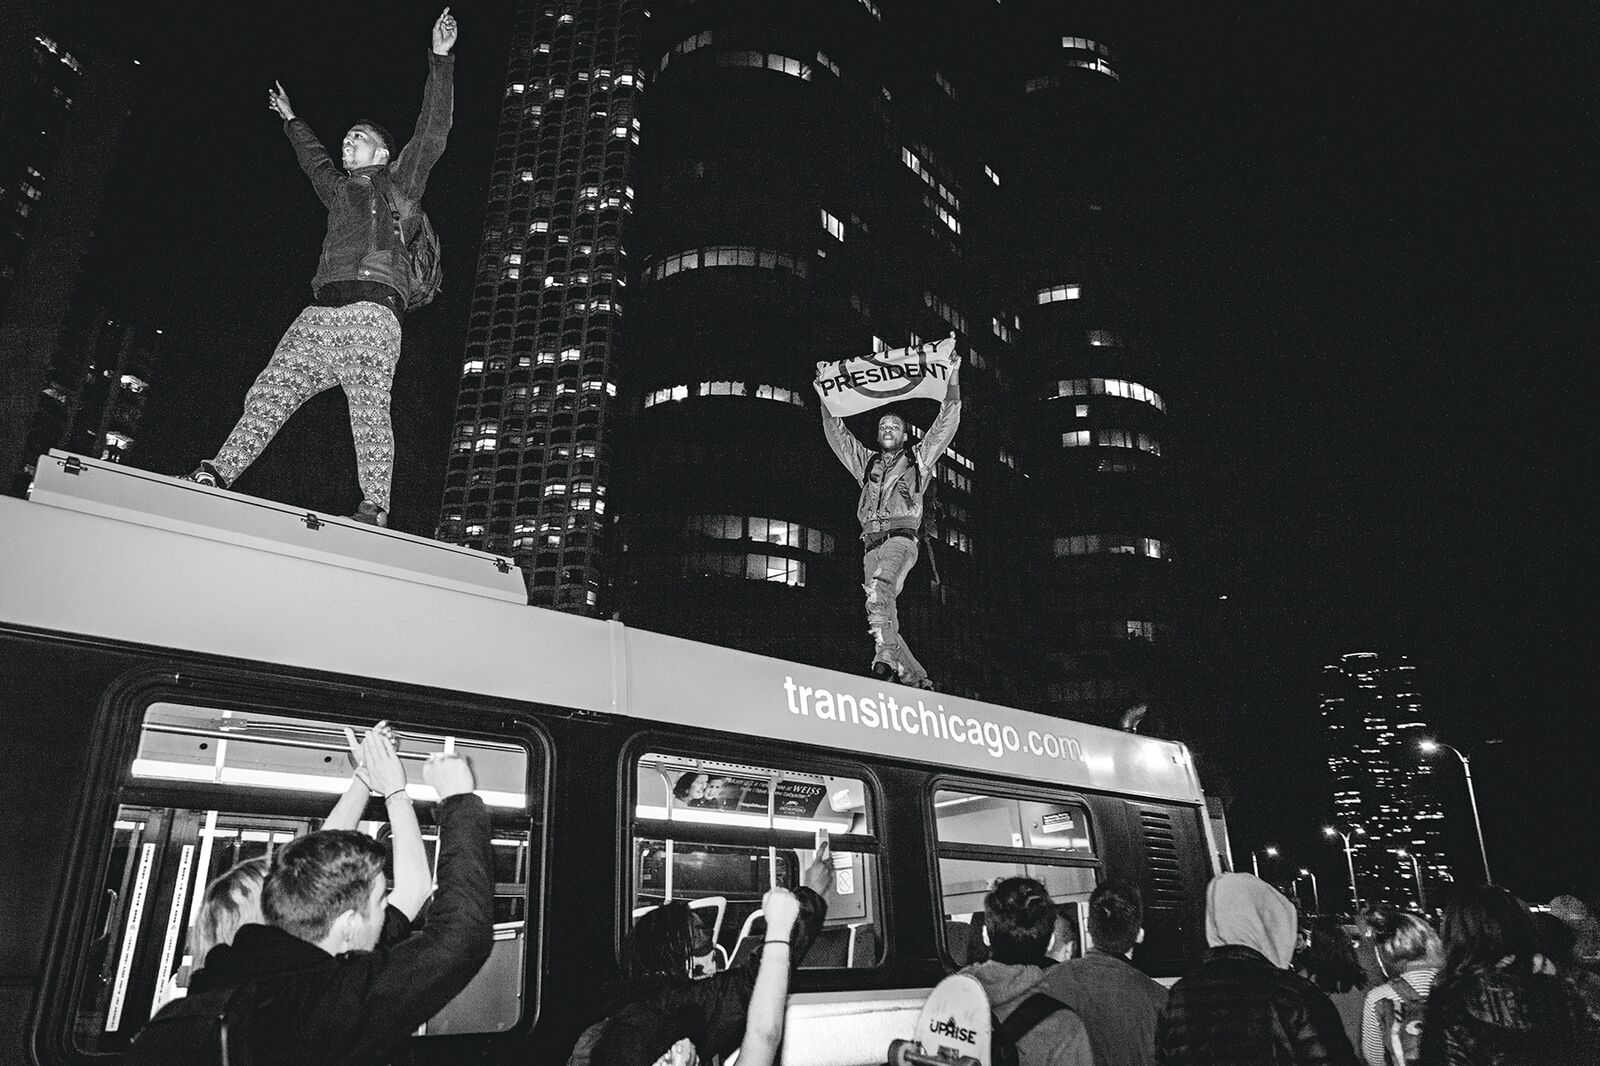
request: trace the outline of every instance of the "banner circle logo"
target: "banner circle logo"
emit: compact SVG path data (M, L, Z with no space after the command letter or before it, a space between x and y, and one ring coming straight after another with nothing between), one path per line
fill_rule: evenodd
M928 375L928 359L926 347L918 346L918 368L920 372L914 376L909 376L895 384L886 383L881 386L858 385L853 389L860 395L877 400L887 400L908 394L916 389ZM865 361L872 365L884 368L897 367L894 363L880 361L878 356L890 354L886 352L865 357Z

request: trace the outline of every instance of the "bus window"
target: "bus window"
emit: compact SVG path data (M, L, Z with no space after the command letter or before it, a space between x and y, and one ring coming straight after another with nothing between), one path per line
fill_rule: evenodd
M1087 900L1097 883L1098 862L1093 851L1086 807L1080 803L941 789L934 792L937 855L946 953L958 967L987 957L981 930L985 895L1000 881L1012 877L1028 877L1042 882L1057 906L1059 919L1056 939L1064 956L1081 953L1086 941Z
M864 779L792 768L759 767L685 756L649 753L636 763L632 835L630 911L634 919L667 901L686 901L693 910L703 951L694 965L697 976L743 964L760 940L759 906L769 886L796 887L815 856L818 833L827 832L835 868L827 893L828 913L822 934L801 963L802 968L873 967L882 957L881 912L877 895L878 857L874 818Z
M73 1029L75 1046L88 1054L121 1051L159 1004L184 993L189 974L203 963L188 952L205 885L244 860L270 860L284 844L319 827L352 780L342 723L298 714L154 703L144 713L138 751L122 776L107 868L99 885L94 937L78 987ZM407 725L396 715L393 723L430 861L437 861L432 789L422 782L422 762L433 752L452 750L468 757L494 825L495 941L490 959L468 987L423 1027L424 1034L502 1032L521 1020L529 934L529 886L537 885L544 765L523 742L451 736ZM373 799L362 814L359 829L387 841L382 802Z

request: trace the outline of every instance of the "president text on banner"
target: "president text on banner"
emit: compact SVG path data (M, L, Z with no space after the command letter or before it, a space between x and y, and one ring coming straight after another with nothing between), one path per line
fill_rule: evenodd
M904 399L923 398L941 401L945 398L957 339L952 335L939 342L875 353L871 355L834 362L819 362L815 387L829 414L842 418Z

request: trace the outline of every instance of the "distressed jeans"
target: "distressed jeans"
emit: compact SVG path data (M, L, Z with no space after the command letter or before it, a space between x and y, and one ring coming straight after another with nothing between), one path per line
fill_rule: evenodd
M348 401L360 485L365 498L384 510L389 509L394 447L390 415L390 389L400 353L402 331L394 313L385 305L364 301L338 307L311 306L304 309L288 329L268 363L246 395L242 417L212 462L229 485L252 464L292 414L313 396L336 385L343 386Z
M918 559L919 545L914 538L893 536L865 553L863 566L868 628L875 642L874 662L885 662L893 668L902 683L915 686L927 679L927 673L901 638L896 601L908 575Z

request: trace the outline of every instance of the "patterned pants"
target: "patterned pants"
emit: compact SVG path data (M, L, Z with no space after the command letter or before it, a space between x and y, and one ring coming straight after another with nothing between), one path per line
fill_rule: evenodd
M343 386L348 401L360 483L365 498L384 510L389 509L394 446L390 417L390 390L401 347L401 329L394 312L381 304L363 301L339 307L307 306L290 326L269 361L246 395L243 415L212 462L230 485L261 453L291 415L310 398L335 385Z

